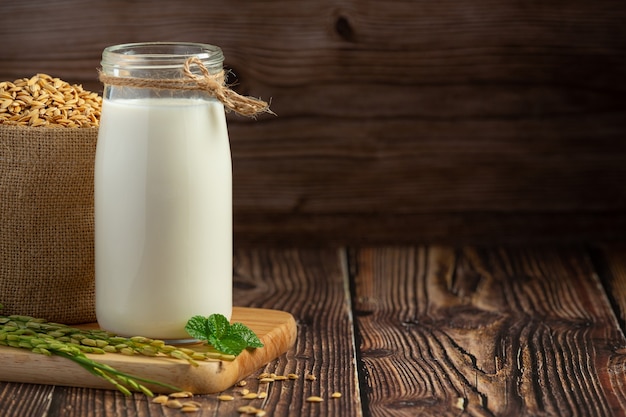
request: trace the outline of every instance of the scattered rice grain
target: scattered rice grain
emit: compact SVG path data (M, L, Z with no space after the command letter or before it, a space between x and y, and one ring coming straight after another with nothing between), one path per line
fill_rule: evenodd
M237 412L247 414L255 414L260 410L255 407L251 406L247 405L249 406L242 406L237 409Z
M179 409L183 407L182 403L179 401L174 399L174 400L169 399L164 405L169 408L175 409Z
M169 394L169 397L172 398L189 398L193 397L193 393L186 391L180 391L182 392L177 392Z
M318 403L322 402L324 401L322 397L316 396L309 396L311 397L307 397L306 400L307 402Z
M164 395L159 395L155 397L152 400L153 403L161 404L165 404L169 399L168 396Z
M199 411L200 409L199 407L191 406L184 406L181 408L181 412L186 413L194 413Z

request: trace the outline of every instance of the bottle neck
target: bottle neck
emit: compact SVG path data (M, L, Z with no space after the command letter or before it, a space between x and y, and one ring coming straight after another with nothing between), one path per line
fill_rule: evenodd
M152 42L148 43L140 43L124 44L107 47L103 52L101 64L103 74L109 77L131 78L160 80L167 79L177 80L186 77L183 70L186 62L191 58L195 58L212 74L220 73L223 69L223 53L219 47L207 44L176 42ZM201 75L199 67L189 67L194 74Z
M100 79L104 84L104 99L124 98L129 99L158 97L189 98L201 97L219 100L228 110L232 110L241 115L253 117L260 113L266 112L272 114L268 103L259 99L241 96L224 84L223 53L219 47L205 44L172 42L166 43L158 42L156 43L145 43L125 44L108 47L104 50L101 65Z

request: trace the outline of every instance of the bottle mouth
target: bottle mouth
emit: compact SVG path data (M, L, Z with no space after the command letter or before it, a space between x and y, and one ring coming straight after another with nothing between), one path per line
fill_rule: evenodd
M103 71L108 74L117 75L120 70L130 71L137 70L180 69L188 58L198 57L208 69L221 70L224 58L221 48L208 44L185 42L146 42L144 43L130 43L111 46L104 49L101 63Z

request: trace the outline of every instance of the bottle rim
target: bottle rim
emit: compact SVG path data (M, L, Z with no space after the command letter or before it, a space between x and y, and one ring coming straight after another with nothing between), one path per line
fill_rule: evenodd
M120 69L127 70L171 69L182 68L186 60L193 57L198 57L209 70L216 69L221 71L224 58L221 48L209 44L189 42L143 42L119 44L107 47L103 50L101 64L104 72L112 75Z

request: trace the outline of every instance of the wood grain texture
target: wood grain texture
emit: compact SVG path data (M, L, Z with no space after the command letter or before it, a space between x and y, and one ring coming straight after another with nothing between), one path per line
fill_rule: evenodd
M116 355L86 355L92 359L119 371L156 381L161 381L177 387L179 391L187 391L197 394L208 394L226 390L255 371L283 354L293 346L297 330L295 321L289 313L272 309L257 309L234 307L232 321L243 323L256 333L264 347L260 349L244 350L233 361L201 361L194 367L183 361L159 357ZM0 362L5 363L0 369L0 381L6 381L109 389L113 388L109 382L87 372L78 365L62 357L36 354L24 349L16 349L0 345ZM169 393L173 390L147 384L148 388L157 393ZM188 344L183 347L199 351L204 349L203 344Z
M619 326L619 307L614 313L605 287L614 301L622 298L620 286L610 287L610 283L621 281L623 245L606 244L589 252L583 247L473 246L382 246L347 249L238 248L235 255L235 302L240 305L291 311L298 323L298 338L294 348L247 379L249 390L267 392L267 399L249 402L275 416L455 416L624 416L626 408L626 339ZM115 391L0 382L0 407L3 417L170 416L179 414L152 403L139 393L127 398ZM198 396L194 399L202 403L202 416L232 416L244 401L219 402L215 396ZM300 380L262 385L255 378L260 371L317 375L317 381ZM312 405L304 400L308 395L321 394L326 397L333 391L343 392L343 398ZM238 397L237 388L226 391Z
M621 211L612 212L560 213L552 212L530 213L487 212L456 213L446 212L390 215L386 213L357 214L353 213L331 214L248 214L236 213L234 221L236 245L243 247L265 246L270 245L289 246L290 242L296 242L303 247L323 247L330 244L340 246L347 241L361 245L402 244L407 245L436 243L451 245L476 244L562 244L566 242L591 242L601 240L616 242L622 241L626 227L626 219Z
M105 390L98 390L76 387L54 387L54 391L51 397L52 402L46 414L41 415L48 417L76 417L88 415L104 416L135 417L151 416L159 417L172 416L181 412L173 410L164 410L162 406L152 404L148 398L139 394L127 397L115 391Z
M474 224L467 237L479 239L502 221L505 227L519 216L535 215L542 227L550 227L550 216L572 216L572 225L555 228L551 236L584 240L590 228L609 239L615 233L602 219L606 213L626 222L626 105L624 101L626 61L626 5L614 0L560 2L550 1L530 6L522 2L440 2L327 0L243 2L189 1L114 1L93 3L82 0L0 2L0 34L4 40L0 55L0 79L11 79L43 71L95 88L101 50L110 44L151 40L189 40L222 45L239 92L270 99L278 117L264 116L255 121L229 116L234 164L234 213L247 220L238 227L239 240L259 240L267 236L291 240L308 231L309 225L296 221L267 223L269 215L286 218L304 216L332 225L337 240L358 242L365 233L393 241L377 223L368 223L368 217L414 216L405 227L406 235L430 232L426 237L437 238L462 214L493 213L491 225ZM427 217L439 213L451 214L450 221L434 231Z
M626 331L626 244L622 242L609 244L605 243L594 245L591 252L595 263L594 265L602 282L607 290L609 299L614 309L619 321L622 331Z
M593 416L622 415L626 409L626 399L623 380L626 340L619 327L585 253L576 249L552 250L500 249L422 247L410 249L367 249L353 252L356 282L355 307L369 408L372 416L460 415L483 416L555 416L568 415Z
M235 252L234 302L239 306L279 309L290 312L297 321L298 332L295 345L285 354L263 367L246 379L246 388L253 392L266 392L266 399L243 400L237 386L224 392L235 396L235 401L219 402L216 395L203 395L194 397L202 406L201 416L236 416L238 406L249 405L265 409L274 417L296 415L302 416L352 416L359 417L363 415L355 361L356 355L344 257L339 250L256 249ZM0 414L4 417L44 416L51 417L76 417L91 416L108 417L133 416L144 417L181 415L179 411L164 409L139 393L127 398L115 391L47 386L0 382ZM299 375L299 379L263 384L258 382L257 377L262 371L282 375L293 373ZM326 399L320 404L306 402L306 397L318 394ZM343 393L341 399L331 399L329 395L336 391ZM306 374L315 375L315 381L305 379Z
M45 416L52 404L52 400L53 394L56 388L53 386L44 386L29 384L24 384L6 383L0 382L0 403L3 415L10 416Z
M298 325L298 333L295 347L277 361L268 365L264 371L282 374L294 372L300 375L311 374L317 376L315 381L300 379L279 392L272 392L267 402L268 410L273 410L271 415L290 415L293 411L303 416L363 416L356 368L354 359L356 355L344 255L339 249L247 249L237 251L235 258L236 304L254 307L273 305L277 309L290 312L295 318ZM322 404L312 404L304 401L310 395L319 395L326 399ZM342 392L342 398L338 400L329 399L331 392Z

